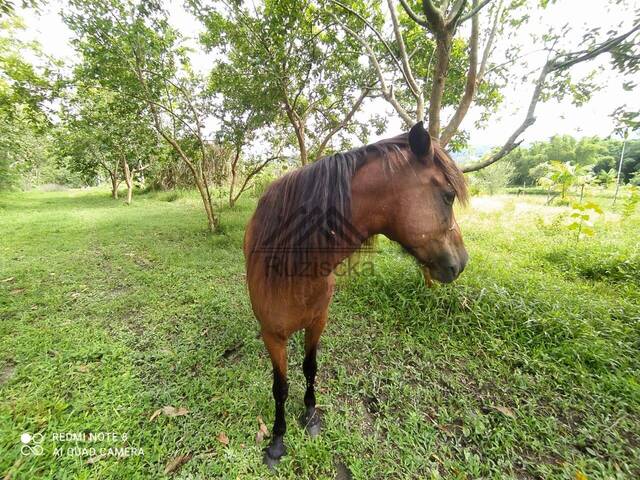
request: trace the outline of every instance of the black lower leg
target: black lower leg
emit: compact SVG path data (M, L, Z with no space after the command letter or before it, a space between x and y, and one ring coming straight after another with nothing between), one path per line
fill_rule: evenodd
M277 369L274 369L273 387L272 390L275 403L275 419L272 434L272 439L266 450L265 462L271 466L277 462L277 460L285 454L286 450L283 439L286 429L285 408L285 404L288 394L288 385L286 377L279 373Z
M315 380L317 369L316 352L316 348L312 348L307 354L303 362L303 370L306 381L306 390L304 399L305 405L305 413L302 419L302 422L311 436L317 436L320 432L320 415L316 409L315 386Z
M303 362L303 370L306 381L306 390L304 400L306 408L315 408L316 403L314 386L317 369L316 353L316 349L314 348L307 353Z

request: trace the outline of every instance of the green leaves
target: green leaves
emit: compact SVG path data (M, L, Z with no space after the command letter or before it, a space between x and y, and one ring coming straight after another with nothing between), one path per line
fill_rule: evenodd
M589 201L581 204L575 202L572 206L572 211L569 216L570 220L566 227L572 231L576 231L576 242L581 238L585 236L591 237L595 234L594 225L595 218L599 215L603 215L604 213L600 206L593 202Z
M332 18L316 5L305 0L267 1L256 9L246 8L241 4L217 4L213 7L205 7L192 1L192 10L207 28L201 40L207 48L219 54L220 61L212 70L209 80L209 88L220 95L221 103L215 114L223 121L223 137L237 139L245 128L253 130L274 126L287 138L287 143L298 148L304 163L307 154L311 160L331 145L323 140L332 132L341 142L334 148L342 148L350 133L365 134L369 125L356 121L349 112L360 105L358 99L364 90L375 82L372 73L359 59L361 53L359 45L336 26Z
M640 190L637 185L633 185L629 187L629 194L624 200L622 206L622 216L625 220L630 217L635 213L637 206L640 202Z

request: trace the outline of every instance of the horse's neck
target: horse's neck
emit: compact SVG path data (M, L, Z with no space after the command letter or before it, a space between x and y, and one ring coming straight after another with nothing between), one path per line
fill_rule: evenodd
M357 171L352 181L351 191L352 221L354 228L358 230L363 238L367 239L376 234L384 233L389 216L394 213L390 211L391 205L389 194L391 177L386 173L382 160L378 158L368 162Z

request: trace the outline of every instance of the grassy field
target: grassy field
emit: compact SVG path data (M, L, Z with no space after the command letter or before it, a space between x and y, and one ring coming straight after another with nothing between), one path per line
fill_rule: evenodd
M565 210L542 206L540 197L503 196L478 199L458 216L472 261L455 284L426 289L416 266L392 244L381 240L372 260L376 274L341 277L319 355L318 401L324 413L325 431L312 441L295 420L303 410L302 337L296 334L290 345L290 392L287 406L288 452L274 476L293 479L324 478L384 479L389 478L550 478L569 479L640 478L640 215L624 220L610 210L596 225L596 236L578 241L555 218ZM222 211L223 234L208 236L199 203L193 195L151 194L137 196L129 208L100 191L14 194L0 196L0 475L10 479L152 479L267 478L272 474L261 464L261 444L256 443L260 415L270 429L273 418L270 362L260 340L245 288L241 247L243 229L256 201L246 197L233 211ZM42 455L22 455L20 435L42 433ZM183 455L184 465L165 475L168 463ZM102 432L116 434L96 441L87 435ZM186 409L163 412L150 419L163 406Z

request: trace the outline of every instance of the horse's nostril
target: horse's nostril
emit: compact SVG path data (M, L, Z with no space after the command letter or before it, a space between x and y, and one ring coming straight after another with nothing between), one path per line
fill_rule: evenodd
M451 274L453 279L457 278L458 274L458 270L457 267L453 266L451 266L450 269Z

